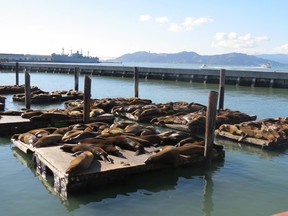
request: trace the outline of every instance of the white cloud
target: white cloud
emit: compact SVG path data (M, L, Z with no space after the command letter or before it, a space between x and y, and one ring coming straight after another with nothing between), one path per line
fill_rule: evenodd
M147 21L151 20L151 16L149 15L141 15L139 19L141 20L139 21Z
M252 50L258 46L261 42L269 40L270 39L266 36L253 36L249 33L246 34L241 36L234 32L227 33L223 32L217 32L215 36L215 40L212 45L217 48L232 49L242 51Z
M278 47L277 46L275 50L278 54L279 53L287 54L288 52L288 44L284 44L284 45Z
M161 23L165 23L169 22L169 19L166 17L158 17L154 20L157 22Z
M182 30L182 29L180 25L176 23L172 23L169 28L168 30L174 32L178 32Z
M208 17L202 17L198 18L192 17L186 17L183 23L181 24L184 26L185 30L192 30L194 26L199 26L209 23L213 22L213 19L212 19Z

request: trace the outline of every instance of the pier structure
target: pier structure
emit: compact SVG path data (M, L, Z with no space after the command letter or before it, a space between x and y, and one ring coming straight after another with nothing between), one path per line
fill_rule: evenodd
M75 64L39 63L22 63L18 66L20 71L22 71L26 68L30 72L60 73L70 74L74 73L75 67L77 67L80 74L104 76L126 77L133 78L135 74L135 67L127 66L111 66L101 65ZM138 67L137 68L139 78L146 79L170 80L203 83L220 83L220 69L214 69L204 68L194 69L172 68ZM249 71L239 70L231 70L226 69L225 76L225 84L231 85L258 87L288 88L288 73L284 72ZM16 62L4 62L0 64L0 70L16 71Z

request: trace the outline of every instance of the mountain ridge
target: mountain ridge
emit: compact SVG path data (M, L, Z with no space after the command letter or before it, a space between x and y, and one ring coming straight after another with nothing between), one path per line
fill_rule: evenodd
M274 66L281 66L288 65L288 54L287 57L287 63L283 61L275 61L278 59L276 58L271 59L271 55L260 55L258 56L241 53L235 53L237 52L232 53L213 55L200 55L197 53L192 51L188 52L189 51L184 51L176 53L153 53L142 51L137 52L125 54L119 57L114 59L114 61L127 62L155 63L174 63L197 64L207 64L230 65L242 65L257 66L268 63ZM270 59L267 58L270 57Z

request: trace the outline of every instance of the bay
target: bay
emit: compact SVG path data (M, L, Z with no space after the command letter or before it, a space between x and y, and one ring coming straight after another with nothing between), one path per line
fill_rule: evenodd
M254 147L219 139L215 140L219 143L224 145L226 153L225 162L215 163L210 171L205 171L200 167L189 167L173 169L133 176L123 184L110 186L93 191L86 191L74 195L64 202L56 195L48 189L43 182L39 180L31 166L29 156L23 154L11 144L10 137L0 137L0 197L1 215L117 215L190 215L270 215L274 213L288 210L287 200L288 196L287 150L272 152L262 150ZM259 119L270 117L283 117L288 116L288 98L287 89L256 88L226 85L225 90L225 98L224 107L250 114L256 114ZM218 91L218 85L197 83L141 79L139 86L139 97L151 99L155 102L186 101L207 104L208 92L212 90ZM115 97L133 97L134 84L132 79L110 77L92 76L92 98ZM30 73L31 83L46 91L74 89L74 75L60 74ZM15 83L15 73L1 71L0 75L1 85L10 85ZM25 104L13 102L11 95L6 95L6 109L23 109ZM79 89L83 90L83 76L80 76ZM48 108L57 107L63 108L63 104L48 105ZM32 105L32 109L45 108L41 105ZM20 73L20 83L23 83L24 76Z

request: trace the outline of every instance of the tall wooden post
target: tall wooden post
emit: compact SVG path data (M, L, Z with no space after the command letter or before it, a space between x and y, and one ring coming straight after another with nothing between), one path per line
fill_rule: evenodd
M20 63L16 62L16 84L18 87L19 83L19 64Z
M83 122L85 123L89 123L90 119L90 106L91 90L91 80L89 76L87 75L85 75L84 82L84 99L83 116Z
M212 153L214 138L215 127L216 119L216 115L217 101L218 93L214 91L210 91L209 93L208 100L208 105L206 115L206 119L205 138L205 152L204 150L205 164L208 169L209 168L211 167Z
M138 68L136 67L134 67L134 97L137 97L138 99L139 95L139 75Z
M30 74L26 71L26 67L24 71L25 71L25 105L26 109L30 109L31 107L31 94L30 79Z
M74 90L77 91L79 90L79 86L78 88L79 84L79 69L80 68L76 67L74 69Z
M220 72L219 87L219 104L218 108L219 110L224 108L224 101L225 85L225 71L226 71L225 69L221 69Z

